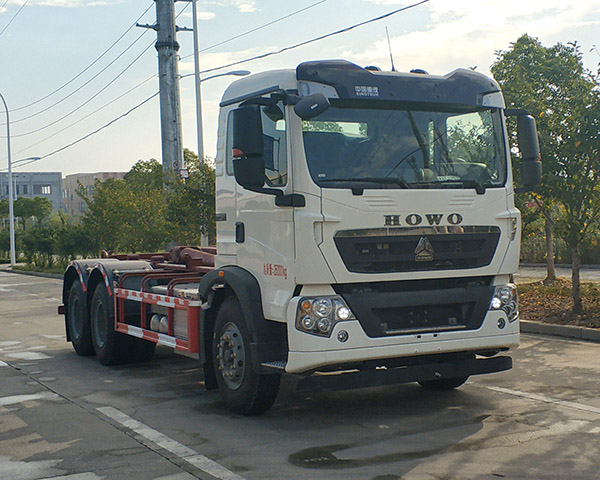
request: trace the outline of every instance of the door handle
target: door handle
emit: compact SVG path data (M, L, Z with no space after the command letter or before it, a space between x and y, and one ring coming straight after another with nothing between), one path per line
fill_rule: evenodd
M235 239L236 243L244 243L245 239L245 226L243 222L236 222L235 227Z

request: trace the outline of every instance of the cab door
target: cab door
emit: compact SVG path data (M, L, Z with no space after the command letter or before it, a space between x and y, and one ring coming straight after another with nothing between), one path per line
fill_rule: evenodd
M235 226L235 239L238 265L252 273L260 284L265 317L274 320L284 320L286 307L294 288L294 235L293 208L275 206L275 195L251 191L236 183L235 204L236 211ZM275 104L260 106L261 116L265 183L264 187L268 189L278 189L285 193L292 193L292 188L288 174L290 170L289 147L286 132L285 107L281 101ZM230 150L227 156L233 156Z

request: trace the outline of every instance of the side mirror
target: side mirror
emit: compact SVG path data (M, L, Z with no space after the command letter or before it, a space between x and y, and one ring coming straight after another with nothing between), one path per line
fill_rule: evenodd
M517 128L518 144L523 160L538 160L540 156L540 152L535 119L530 115L519 115L517 118Z
M237 182L245 188L254 189L260 188L264 186L265 173L264 154L264 148L260 105L248 105L238 108L232 112L233 118L232 124L233 134L233 143L232 141L234 175Z
M542 167L540 159L540 151L535 120L531 115L519 115L517 118L517 127L518 145L522 156L521 165L521 178L523 186L523 191L529 191L538 187L541 183Z
M540 185L541 181L542 169L542 163L538 160L525 160L521 162L521 180L524 188L528 191L532 190L536 188Z
M310 119L319 115L325 111L330 107L329 101L325 95L321 93L316 93L302 98L294 107L294 111L301 119L306 120Z

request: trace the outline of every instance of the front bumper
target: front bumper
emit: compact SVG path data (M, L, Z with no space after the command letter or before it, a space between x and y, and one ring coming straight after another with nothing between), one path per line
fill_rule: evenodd
M335 365L351 365L365 361L389 359L457 352L483 352L493 350L505 350L515 348L519 345L519 320L509 323L503 311L488 311L479 329L404 334L373 338L367 335L357 320L344 321L336 324L329 339L304 333L295 328L295 314L298 299L293 299L290 303L287 320L289 352L285 370L290 373L304 373ZM344 343L337 339L340 330L346 330L348 338ZM505 324L502 329L499 324Z
M493 358L465 359L453 361L439 362L411 365L405 367L363 370L339 373L332 375L315 375L309 376L300 381L297 387L299 391L322 391L345 390L421 381L432 381L468 377L473 375L493 373L507 370L512 368L512 358L504 356L499 356Z

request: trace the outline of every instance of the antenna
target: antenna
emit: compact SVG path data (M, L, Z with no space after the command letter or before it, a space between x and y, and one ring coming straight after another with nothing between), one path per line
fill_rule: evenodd
M385 27L389 50L391 63L391 71L396 72L394 71L398 71L395 68L394 61L392 53L391 45L390 41L389 32L387 26Z

